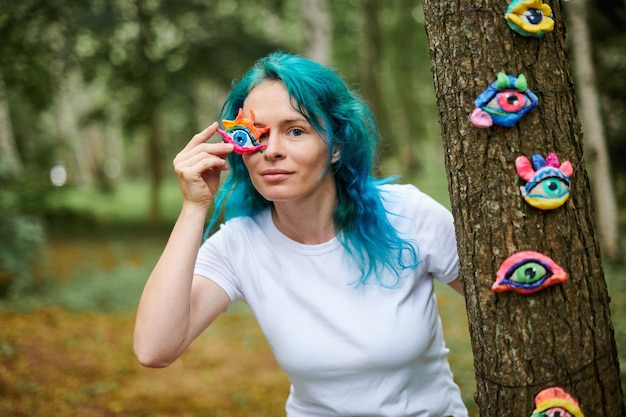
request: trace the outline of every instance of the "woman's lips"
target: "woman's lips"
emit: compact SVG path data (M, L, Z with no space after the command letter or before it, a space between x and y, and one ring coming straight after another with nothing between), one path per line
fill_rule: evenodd
M268 169L261 172L261 175L264 180L268 182L278 182L283 180L287 178L292 172L284 170L278 169Z

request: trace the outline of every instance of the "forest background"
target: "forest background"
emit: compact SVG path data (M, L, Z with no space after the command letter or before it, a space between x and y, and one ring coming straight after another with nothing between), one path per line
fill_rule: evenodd
M134 360L131 343L133 315L141 289L163 246L180 207L180 196L170 162L193 134L215 120L233 79L242 74L256 59L276 49L299 54L312 50L308 33L312 5L325 4L326 53L332 66L367 100L379 119L382 139L381 175L400 174L402 181L414 183L446 206L450 206L421 2L361 0L327 3L314 0L200 1L152 0L20 1L0 0L0 416L71 415L110 416L281 415L289 382L279 370L245 305L236 305L194 344L177 364L166 370L143 370ZM611 181L618 206L617 231L626 227L626 78L626 6L623 1L605 2L585 1L602 116L611 168ZM453 369L470 411L475 415L472 355L463 300L442 286L437 291ZM626 268L620 255L604 261L624 385L626 378ZM624 238L619 239L619 249L623 254Z

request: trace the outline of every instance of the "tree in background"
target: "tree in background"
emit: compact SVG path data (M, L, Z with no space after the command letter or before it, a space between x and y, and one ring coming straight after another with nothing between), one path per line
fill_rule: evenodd
M589 183L585 167L582 136L567 53L562 9L558 2L551 2L555 20L555 29L542 38L523 37L512 31L504 19L506 5L496 0L486 0L479 3L460 0L444 2L424 0L424 12L445 152L446 168L457 236L462 278L464 282L477 385L476 401L482 416L517 417L532 414L534 396L544 388L559 386L579 399L584 415L625 416L617 353L594 218ZM571 184L571 196L565 206L544 212L526 204L520 193L521 181L516 172L515 161L518 157L554 152L563 160L569 160L575 166ZM539 106L511 127L476 128L470 121L476 98L496 77L499 72L526 77L530 89L538 96ZM512 254L528 249L546 254L569 273L568 281L533 294L495 293L491 288L500 265Z
M17 150L12 125L10 118L5 83L0 71L0 178L5 177L12 177L18 175L22 169L22 162Z
M34 283L35 260L45 245L44 217L52 224L75 219L75 215L53 207L48 198L56 192L50 181L50 168L61 162L68 171L68 186L99 185L107 191L105 159L112 148L127 154L124 179L149 178L151 186L150 220L154 222L160 218L161 169L196 131L213 120L219 109L218 104L203 109L198 103L203 84L228 85L235 74L242 73L256 59L274 49L287 48L281 30L293 20L274 17L275 0L257 2L247 7L244 15L239 14L236 1L196 2L126 0L71 2L50 2L43 0L16 2L0 0L0 224L3 239L0 244L0 295L16 295ZM271 26L265 20L276 19Z
M423 16L420 3L410 0L395 0L384 2L369 0L356 0L348 2L330 2L333 28L333 64L364 97L376 116L382 137L384 168L387 174L400 174L412 181L428 162L431 139L437 137L439 132L436 120L436 114L425 34L423 30Z
M592 51L591 39L588 21L587 5L585 0L571 0L564 3L569 29L568 34L574 59L574 75L576 80L578 103L581 109L582 125L586 143L590 154L588 158L591 174L591 180L600 239L604 253L614 262L620 259L619 235L619 227L617 219L617 207L614 184L611 167L612 166L608 151L599 93L596 82L596 74Z
M145 145L128 158L127 173L149 178L151 185L150 219L158 220L162 167L171 160L172 149L179 149L183 141L209 121L209 112L216 113L215 108L205 109L206 115L200 123L195 117L204 110L198 108L198 89L202 82L228 86L234 76L244 71L256 59L275 49L289 49L288 43L275 32L283 30L282 20L274 16L276 1L268 0L249 5L242 14L233 0L214 2L180 2L171 0L147 1L142 0L128 1L47 2L42 0L33 0L26 2L1 1L0 38L0 73L4 77L7 93L4 103L14 127L18 158L47 179L48 169L59 159L64 159L76 178L89 178L93 173L84 171L92 167L96 176L102 173L102 160L91 161L85 151L92 140L87 133L89 125L96 123L95 135L106 130L108 124L121 124L130 149L134 141ZM76 96L67 93L87 90L93 94L85 105L74 102L75 109L61 113L72 116L51 125L42 121L54 117L61 104L76 101ZM97 139L98 146L105 149L111 145L101 134ZM66 155L76 155L76 161L68 161ZM276 20L272 26L266 24L271 17ZM92 99L98 95L106 97L100 101Z
M623 75L626 70L626 13L626 0L589 0L585 2L587 20L589 24L594 66L596 71L597 86L600 94L600 105L613 172L617 199L623 203L626 201L626 166L623 162L626 158L626 103L626 79Z
M301 0L301 9L302 17L305 23L305 55L311 59L324 65L330 65L332 56L332 45L331 41L332 25L331 18L326 0Z
M169 113L175 113L179 119L187 119L188 137L199 128L194 118L197 105L195 91L202 80L228 85L235 75L242 72L257 58L284 46L279 40L273 40L263 29L263 18L273 4L259 3L246 7L246 14L239 14L236 2L226 0L210 3L181 2L172 0L150 1L136 0L132 2L118 1L92 4L91 13L83 17L88 25L77 25L77 34L92 44L91 58L80 61L86 73L90 64L105 65L108 84L113 87L114 100L125 104L124 125L130 137L143 137L146 145L145 158L151 193L149 217L152 222L160 219L160 195L163 165L171 159L167 142L177 149L181 146L183 132L168 130Z

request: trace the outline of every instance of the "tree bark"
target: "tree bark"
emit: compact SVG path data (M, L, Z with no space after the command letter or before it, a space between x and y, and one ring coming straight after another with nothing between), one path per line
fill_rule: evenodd
M586 142L591 152L588 159L590 163L591 179L600 238L604 251L612 261L618 260L620 254L619 245L617 213L617 206L611 172L611 165L607 150L606 139L598 91L596 85L595 67L593 63L591 42L587 20L586 0L571 0L566 3L567 20L571 29L569 33L574 60L574 75L576 80L578 103L581 108L582 124Z
M534 408L534 396L545 387L560 386L579 400L586 416L625 416L617 352L609 308L609 300L595 227L588 176L585 168L582 136L565 42L565 29L559 2L550 2L555 18L555 29L542 38L528 38L511 31L504 18L506 3L494 0L424 0L425 21L445 152L445 161L461 266L460 275L464 283L477 385L475 397L481 416L513 417L530 416ZM523 183L516 173L514 162L519 155L545 154L555 151L561 160L569 160L574 167L570 197L565 205L555 210L543 211L531 207L521 197L519 188ZM469 120L476 97L502 72L515 76L525 74L530 89L539 97L539 106L510 128L496 127L477 129ZM568 281L533 294L493 293L491 287L500 264L511 255L522 250L533 250L549 256L569 273Z

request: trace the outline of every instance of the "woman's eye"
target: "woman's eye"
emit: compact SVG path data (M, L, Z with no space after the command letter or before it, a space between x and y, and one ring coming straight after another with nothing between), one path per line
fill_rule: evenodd
M259 136L259 140L257 141L262 142L268 139L269 135L269 133L265 132L267 133L264 133Z
M303 134L304 134L303 130L298 128L295 128L290 131L291 135L297 137L302 135Z

